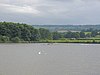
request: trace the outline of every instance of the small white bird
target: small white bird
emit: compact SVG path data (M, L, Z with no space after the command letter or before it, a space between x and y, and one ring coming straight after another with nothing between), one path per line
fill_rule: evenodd
M42 52L38 52L39 56L41 53Z

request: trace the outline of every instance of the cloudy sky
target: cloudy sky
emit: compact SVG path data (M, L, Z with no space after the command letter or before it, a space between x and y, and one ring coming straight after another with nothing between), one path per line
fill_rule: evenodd
M100 24L100 0L0 0L0 21L17 22L31 24Z

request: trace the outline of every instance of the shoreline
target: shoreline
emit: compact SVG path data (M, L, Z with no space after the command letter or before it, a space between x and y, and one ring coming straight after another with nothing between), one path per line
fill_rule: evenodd
M58 43L59 45L59 43L66 44L100 44L100 42L94 42L96 43L88 42L89 43L85 42L22 42L16 43L10 42L6 42L4 43L0 43L1 44L40 44L38 43L43 44L41 43L46 44L54 44Z

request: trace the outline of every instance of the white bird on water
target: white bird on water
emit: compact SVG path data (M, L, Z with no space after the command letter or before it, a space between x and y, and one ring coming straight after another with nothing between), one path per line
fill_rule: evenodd
M42 52L38 52L39 56L41 53Z

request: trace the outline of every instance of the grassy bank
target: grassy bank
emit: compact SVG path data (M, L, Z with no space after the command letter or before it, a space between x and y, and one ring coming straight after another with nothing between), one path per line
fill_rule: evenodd
M94 44L100 44L100 40L94 40L96 41L90 40L43 40L41 41L32 41L28 42L30 41L26 41L14 42L0 42L1 43L81 43Z
M64 40L42 40L38 42L49 43L98 43L99 45L100 41L100 40L96 39L95 40L93 39L68 39Z
M66 39L52 40L47 40L49 39L45 40L33 41L24 41L20 40L16 41L0 41L0 43L95 43L100 44L100 38L87 38L89 39L83 38L85 39L81 38L79 39Z

